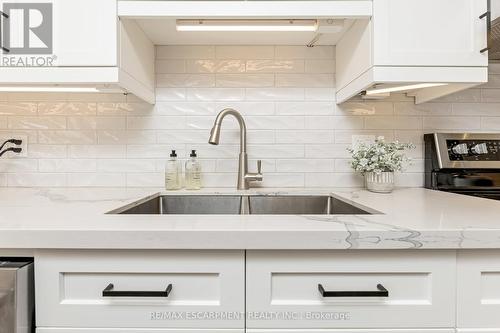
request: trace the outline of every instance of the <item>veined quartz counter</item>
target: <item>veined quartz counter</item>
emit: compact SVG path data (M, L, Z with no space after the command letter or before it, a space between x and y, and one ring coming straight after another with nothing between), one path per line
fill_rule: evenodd
M42 189L13 188L0 190L0 249L184 249L447 249L500 248L500 201L496 201L417 188L397 189L391 194L377 194L358 189L302 190L291 190L253 189L250 193L311 194L331 194L380 212L375 215L318 215L314 216L262 215L111 215L107 212L157 192L152 189ZM206 190L201 193L240 193L235 190ZM191 194L200 192L175 191L165 194Z

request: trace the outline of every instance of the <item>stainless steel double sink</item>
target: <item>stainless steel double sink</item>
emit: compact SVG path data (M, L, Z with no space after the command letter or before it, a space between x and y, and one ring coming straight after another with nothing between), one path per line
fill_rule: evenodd
M340 214L344 215L373 214L368 208L356 206L333 196L323 195L164 195L156 194L110 212L108 214L176 214L203 215L207 214L222 215L327 215Z

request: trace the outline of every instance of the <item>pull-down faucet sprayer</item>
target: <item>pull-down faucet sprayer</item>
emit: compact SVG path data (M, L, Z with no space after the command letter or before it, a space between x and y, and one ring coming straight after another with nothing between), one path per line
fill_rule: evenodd
M228 115L233 115L237 120L240 127L240 147L238 173L237 188L239 190L248 190L251 181L262 181L263 177L261 170L261 166L262 164L260 160L257 163L258 169L258 173L248 173L248 159L246 151L246 124L241 114L237 111L230 108L226 108L219 113L216 118L209 139L209 144L218 145L220 138L221 124L224 118Z

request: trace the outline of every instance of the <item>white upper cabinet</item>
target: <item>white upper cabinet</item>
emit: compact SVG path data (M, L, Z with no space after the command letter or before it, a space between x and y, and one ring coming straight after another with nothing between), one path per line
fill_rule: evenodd
M487 4L485 0L375 0L373 9L374 65L403 66L488 66L487 52L480 52L487 44L487 25L486 18L479 18L487 9Z
M118 52L117 25L117 0L34 0L29 2L18 0L0 0L0 9L10 16L3 19L4 37L1 44L12 52L3 53L3 57L10 57L16 61L20 58L36 56L39 62L32 65L41 66L58 66L63 67L76 66L80 67L117 66ZM2 61L1 66L11 67L14 63ZM47 56L54 59L44 63L40 62Z
M54 65L59 66L117 66L117 5L116 0L53 0L54 16L54 55L58 57Z
M488 61L487 42L487 18L482 16L488 9L487 0L373 0L373 16L366 20L357 20L337 43L336 52L337 103L341 103L359 94L367 98L383 98L396 91L415 97L415 103L421 103L453 93L487 82Z
M58 92L75 91L118 93L131 93L150 103L155 103L154 52L154 44L144 33L137 23L131 20L119 20L116 0L33 0L28 3L18 0L0 1L0 10L4 11L7 17L3 17L3 37L2 46L8 51L0 52L0 91L24 91L23 89Z

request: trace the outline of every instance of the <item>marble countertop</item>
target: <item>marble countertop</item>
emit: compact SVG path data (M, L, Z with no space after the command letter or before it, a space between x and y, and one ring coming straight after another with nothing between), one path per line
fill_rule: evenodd
M0 190L0 249L39 249L43 248L74 249L423 249L500 248L500 201L489 200L417 188L397 189L391 194L376 194L357 189L303 190L285 190L291 194L324 194L328 193L379 212L373 215L335 215L299 216L273 215L121 215L105 214L110 211L157 192L152 189L50 189L6 188ZM232 190L203 190L202 193L238 193ZM283 191L262 189L253 191L274 193ZM186 190L171 194L189 194Z

